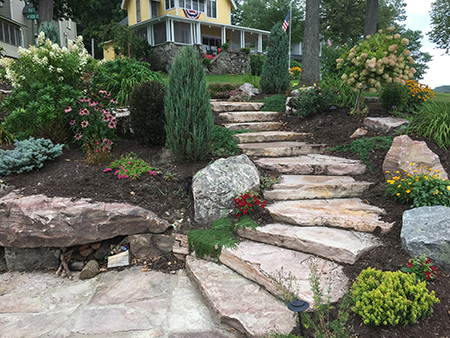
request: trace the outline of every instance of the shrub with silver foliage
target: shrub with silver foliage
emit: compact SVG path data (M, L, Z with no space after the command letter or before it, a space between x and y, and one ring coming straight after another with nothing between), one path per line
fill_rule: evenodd
M40 168L43 166L43 162L48 159L54 159L62 154L63 144L54 145L51 140L42 138L39 139L29 138L29 139L15 142L15 149L11 150L0 150L0 177L9 175L13 173L20 173L33 170L35 168Z

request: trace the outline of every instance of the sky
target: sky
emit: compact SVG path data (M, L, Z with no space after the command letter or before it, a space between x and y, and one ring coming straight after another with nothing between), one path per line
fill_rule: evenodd
M444 54L444 50L436 48L436 45L429 41L426 34L430 29L430 13L432 0L405 0L404 2L407 4L406 9L407 20L401 23L408 28L414 30L421 30L424 37L422 41L422 51L430 53L433 57L432 61L428 63L429 68L420 83L426 84L432 89L442 85L450 85L450 55Z

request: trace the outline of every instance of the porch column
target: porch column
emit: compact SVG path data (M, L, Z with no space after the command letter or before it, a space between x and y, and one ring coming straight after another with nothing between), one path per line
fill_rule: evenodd
M245 46L245 33L244 31L240 31L240 48L244 48Z
M260 32L258 35L258 42L257 51L258 53L262 53L262 35Z
M193 45L197 42L194 39L194 28L195 23L193 24L194 23L189 23L190 31L189 29L190 33L190 44Z
M170 42L171 41L170 36L170 20L167 20L166 23L166 42Z
M201 34L201 24L199 23L197 23L197 38L198 44L202 45L203 44Z
M226 31L225 27L222 27L221 30L221 44L227 43L226 42Z
M174 22L171 18L170 20L171 34L171 42L175 42L174 35Z
M147 39L148 43L152 46L154 45L153 28L153 27L154 26L150 25L148 26L147 27Z

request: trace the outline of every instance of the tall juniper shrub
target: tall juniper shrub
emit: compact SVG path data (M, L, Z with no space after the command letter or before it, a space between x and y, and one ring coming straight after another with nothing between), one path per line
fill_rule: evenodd
M141 144L150 146L151 145L162 145L165 143L166 137L164 126L164 104L165 88L159 81L152 81L150 82L145 82L135 88L131 96L129 105L131 122L131 126L135 139Z
M167 88L167 93L165 97L165 114L166 145L180 161L194 161L204 159L211 149L212 132L213 124L213 116L211 110L206 80L202 63L197 51L194 50L192 46L185 46L177 55L169 74L169 80Z

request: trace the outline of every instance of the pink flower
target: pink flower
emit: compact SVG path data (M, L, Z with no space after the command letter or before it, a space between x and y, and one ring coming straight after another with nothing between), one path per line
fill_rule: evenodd
M74 139L80 140L82 138L82 134L81 133L77 133L74 137L76 138Z
M65 112L66 113L67 113L71 111L72 111L72 107L70 106L66 106L68 107L64 110Z
M88 109L85 108L81 110L80 108L80 113L78 114L82 116L85 115L89 115L90 113Z
M81 124L82 127L85 128L88 126L89 122L87 121L82 121Z
M70 120L72 121L68 124L73 125L77 122L75 120Z
M103 116L102 120L104 121L102 122L109 122L110 120L111 119L107 116Z
M115 129L116 127L116 123L114 121L110 121L108 125L109 128L111 129Z
M89 106L96 106L98 103L99 102L93 101L89 103Z

